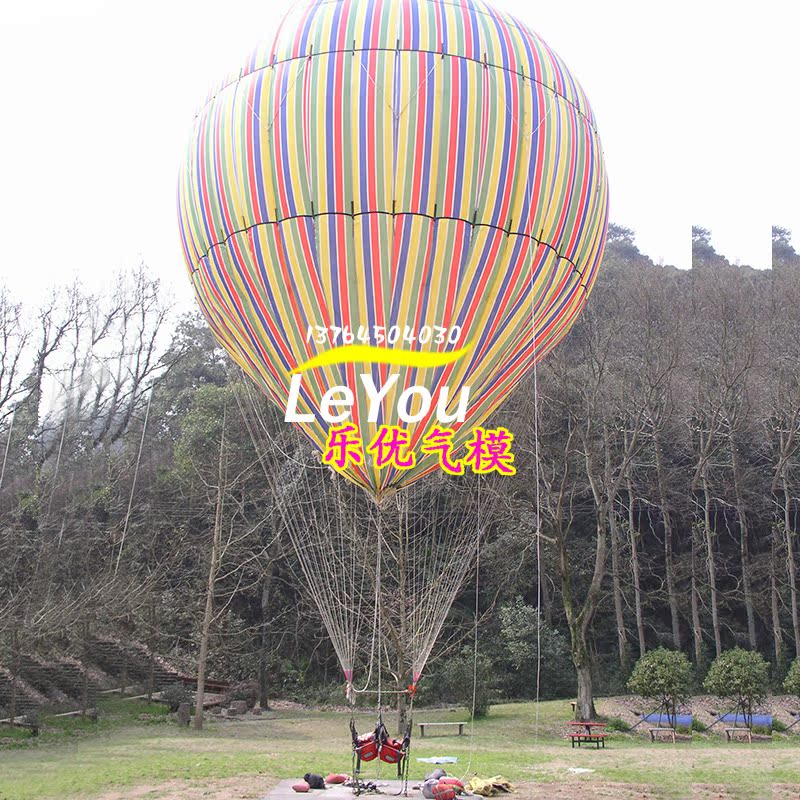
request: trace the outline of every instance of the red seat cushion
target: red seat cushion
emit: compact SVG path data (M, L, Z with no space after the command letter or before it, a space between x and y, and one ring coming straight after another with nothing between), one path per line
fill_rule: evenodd
M387 739L380 748L380 758L385 762L395 764L399 762L403 756L403 744L401 740L395 739Z
M451 784L444 783L440 780L433 788L432 793L435 800L455 800L456 794L456 790Z
M356 749L362 761L369 761L373 760L378 756L379 752L378 744L376 740L374 732L365 734L358 737Z

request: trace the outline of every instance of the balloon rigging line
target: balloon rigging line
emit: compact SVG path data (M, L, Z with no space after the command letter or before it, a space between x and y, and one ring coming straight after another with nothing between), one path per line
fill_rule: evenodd
M395 115L398 122L405 112L410 106L422 90L427 84L430 77L437 68L441 62L441 60L437 60L422 80L414 93L403 108ZM424 52L422 51L414 51L417 52Z
M299 460L281 448L269 432L269 429L252 396L253 390L245 373L240 367L240 373L244 379L242 383L252 408L252 410L258 421L260 429L269 440L271 445L287 459L298 465L308 469L322 470L326 467L321 464L311 464ZM241 403L240 410L242 410Z
M312 488L309 477L309 470L302 468L286 502L278 503L279 511L302 570L306 584L328 632L337 657L346 671L354 668L355 648L360 636L364 583L365 578L356 574L358 562L354 555L349 564L345 561L347 539L357 540L357 534L347 537L344 531L345 521L344 508L337 513L326 507L325 518L320 517L313 499L319 496L319 487ZM276 494L279 488L264 457L259 460ZM255 447L261 452L253 426L246 416L246 423ZM258 427L262 434L268 434L266 427L262 425ZM317 536L316 541L308 539L315 531ZM248 394L254 412L256 404ZM350 587L346 582L349 575Z
M365 602L366 574L357 564L364 563L358 547L362 540L353 517L353 532L346 534L343 522L337 527L334 517L343 520L345 515L328 504L322 505L322 518L315 503L297 502L301 490L307 497L319 497L319 487L312 487L307 472L303 470L293 498L279 508L305 578L346 674L356 668L355 658L363 622L362 608ZM409 517L409 492L397 494L394 501L399 504L399 530L391 532L392 538L399 536L401 554L405 571L397 576L397 589L408 601L408 650L415 679L424 668L471 559L471 551L466 544L473 534L474 526L450 523L464 514L455 503L442 515L442 509L435 513L434 503L440 506L443 499L439 494L427 501L428 510L417 508L413 522ZM386 623L380 601L383 594L383 552L386 547L385 508L375 508L374 527L379 528L376 572L374 576L376 604L373 608L373 631L379 642L370 646L370 665L378 649L378 681L381 699L383 694L383 629ZM340 576L348 574L348 550L350 555L350 587ZM372 666L363 690L353 687L353 694L368 690ZM340 486L343 478L331 475L331 479ZM287 504L293 513L287 513Z
M536 667L534 739L538 743L539 736L541 664L541 625L542 577L543 573L541 563L541 509L539 421L539 398L536 314L537 306L536 299L534 262L531 260L530 282L533 392L534 408L533 431L534 435L535 505L534 531L537 596L536 607L536 644L537 648ZM555 104L552 99L544 116L537 127L530 134L530 141L550 116ZM532 185L530 179L526 184L526 195L524 199L526 204L532 202ZM545 218L552 202L553 192L551 187ZM529 218L532 226L533 217ZM556 102L559 95L555 94Z
M474 753L474 745L475 713L477 701L478 662L480 599L480 563L482 530L479 530L476 542L476 569L475 592L473 634L473 683L470 722L470 744L469 759L461 780L464 784L471 770ZM477 491L477 501L480 514L480 482Z
M265 70L274 69L278 66L296 61L309 61L323 56L372 53L405 53L437 56L441 60L446 57L472 63L529 81L556 97L561 97L572 107L577 115L585 119L591 131L596 137L598 133L593 121L579 105L552 86L519 70L515 70L486 60L466 55L419 48L413 49L381 47L350 47L343 49L322 50L273 61L257 68L221 87L199 110L198 117L204 108L223 92L244 78Z
M359 60L359 64L369 80L378 92L382 95L384 104L392 112L392 116L396 119L397 118L395 110L386 98L386 94L381 86L379 86L373 78L366 66L364 64L363 58Z
M262 221L233 231L223 240L215 242L209 246L203 255L199 257L191 272L196 273L205 265L212 250L227 246L233 237L245 234L256 228L282 224L283 222L305 219L313 221L324 216L342 216L354 219L362 216L377 215L392 217L410 216L424 218L433 221L448 221L459 222L475 228L486 228L510 236L521 236L552 251L557 258L570 264L575 272L583 278L583 272L575 263L574 259L560 253L556 246L536 236L531 232L516 230L504 226L453 215L431 214L420 211L372 210L352 212L340 211L330 211L288 215L279 219Z

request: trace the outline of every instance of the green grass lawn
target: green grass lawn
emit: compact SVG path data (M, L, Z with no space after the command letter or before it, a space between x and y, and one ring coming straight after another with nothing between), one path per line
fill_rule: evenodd
M45 729L37 740L15 736L14 743L0 748L0 800L97 797L114 789L148 785L181 779L196 782L241 776L294 777L309 771L344 771L350 768L348 715L333 712L277 711L258 721L224 722L212 719L203 733L178 728L161 707L117 700L102 706L99 723L76 719L42 722ZM567 700L539 703L538 738L535 734L537 709L532 702L494 706L488 718L476 722L471 736L417 737L413 744L411 777L416 780L432 767L415 762L421 756L452 755L460 758L454 774L504 775L518 783L615 782L647 787L658 798L689 798L698 784L723 788L731 798L771 798L771 783L800 784L800 748L787 737L777 737L770 743L725 745L718 737L697 737L690 743L653 745L638 736L615 734L605 750L572 749L562 735L570 710ZM466 712L437 710L415 713L415 720L466 720ZM358 719L360 729L369 730L375 719L363 714ZM570 766L595 770L578 776L570 774ZM382 776L392 778L392 768L384 765ZM0 729L0 740L8 732Z

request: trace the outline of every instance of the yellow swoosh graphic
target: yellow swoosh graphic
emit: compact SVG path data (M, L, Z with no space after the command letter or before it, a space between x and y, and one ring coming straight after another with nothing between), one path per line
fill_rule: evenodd
M473 344L469 343L462 348L454 351L441 353L411 351L399 349L391 349L368 345L347 345L323 352L298 365L291 374L296 374L322 366L344 363L352 363L385 364L425 368L443 366L457 361L472 349Z

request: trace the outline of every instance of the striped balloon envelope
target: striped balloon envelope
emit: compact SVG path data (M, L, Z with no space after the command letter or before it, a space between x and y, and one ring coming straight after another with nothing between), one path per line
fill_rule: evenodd
M354 397L350 419L366 443L382 424L404 428L419 456L413 469L380 468L371 455L345 469L346 476L378 497L439 468L438 455L421 455L418 448L437 422L435 402L427 413L421 395L412 393L409 423L398 418L398 400L412 387L425 387L436 400L447 386L451 413L466 386L470 396L464 419L451 425L456 452L533 366L561 340L584 307L601 259L607 226L608 181L594 116L585 94L558 56L523 23L479 0L311 0L297 3L281 22L273 39L218 85L199 112L178 181L180 233L193 286L207 322L232 357L273 401L286 410L295 371L300 370L296 410L310 419L297 424L319 450L324 449L332 425L321 412L324 395L333 387L347 387ZM378 388L391 384L372 416L364 375Z

